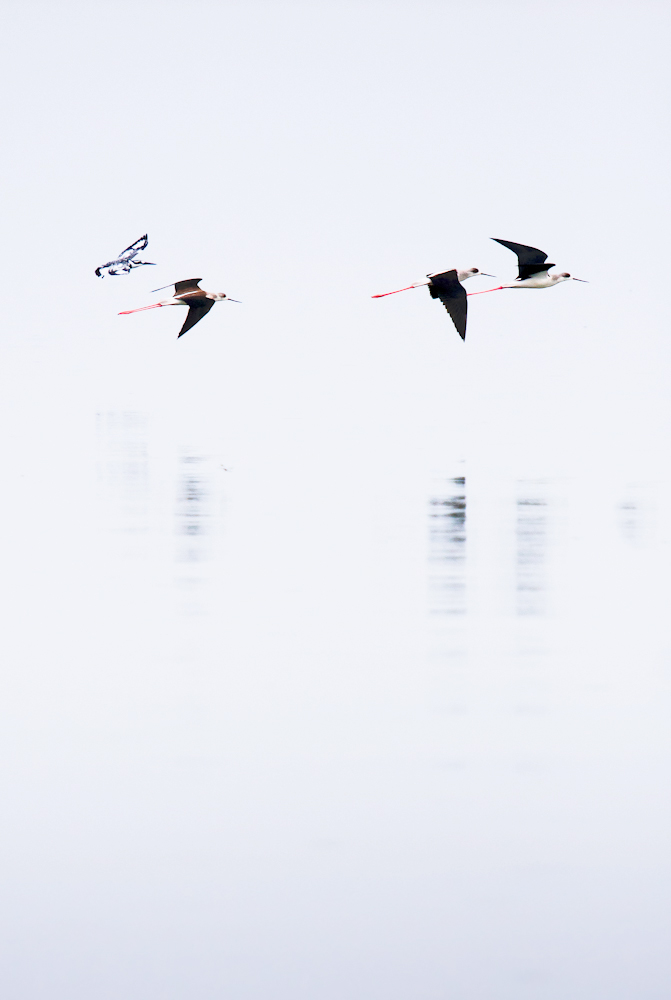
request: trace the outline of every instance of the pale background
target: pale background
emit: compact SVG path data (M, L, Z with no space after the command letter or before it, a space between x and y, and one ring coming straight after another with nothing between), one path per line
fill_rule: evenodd
M0 991L6 1000L625 1000L669 997L670 686L668 233L669 229L669 6L662 3L327 3L4 3L2 11L2 450L1 939ZM560 268L589 281L540 292L502 292L472 299L465 345L424 288L375 302L370 297L449 266L475 266L510 281L516 260L492 236L543 247ZM244 302L219 305L181 341L178 309L118 317L117 312L156 301L149 290L192 275ZM101 281L92 272L147 230L152 267Z

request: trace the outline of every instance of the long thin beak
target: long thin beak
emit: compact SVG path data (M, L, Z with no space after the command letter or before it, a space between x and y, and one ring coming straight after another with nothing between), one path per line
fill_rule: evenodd
M419 287L431 284L430 280L422 280L424 281L417 282L403 288L386 293L370 296L373 298L378 298L385 297L389 295Z
M572 280L578 281L582 283L589 283L587 280L583 279L572 278Z
M239 303L237 304L242 304L241 300L235 300L229 297L227 297L227 301L232 302Z
M126 315L137 312L141 311L145 311L150 309L162 307L162 303L159 303L133 310L125 311L120 312L119 315Z
M496 276L483 272L479 272L477 273L481 276L486 276L490 277L495 278Z

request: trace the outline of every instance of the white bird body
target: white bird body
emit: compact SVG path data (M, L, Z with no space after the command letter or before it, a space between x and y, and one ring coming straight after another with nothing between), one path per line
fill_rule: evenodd
M192 304L188 299L189 292L182 296L176 295L156 303L155 306L145 307L145 309L160 306L165 306L182 305L189 306ZM206 292L206 290L201 297L214 301L221 301L229 297L224 293Z
M550 274L547 272L543 271L523 279L517 279L512 283L500 287L503 288L548 288L571 278L571 274L565 273Z

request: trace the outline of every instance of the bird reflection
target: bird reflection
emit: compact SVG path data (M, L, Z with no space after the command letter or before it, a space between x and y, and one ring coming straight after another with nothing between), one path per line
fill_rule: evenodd
M522 615L539 615L545 612L546 586L546 558L548 527L547 518L547 500L538 495L538 489L532 492L527 484L522 483L518 485L523 493L517 500L517 520L516 525L517 547L517 614Z
M210 516L210 492L202 466L204 459L198 456L189 455L182 458L182 466L179 477L176 510L176 533L189 538L179 548L177 558L179 562L200 562L207 558L207 544L205 538L207 534L207 523Z
M105 520L109 530L126 534L143 534L149 532L150 515L149 504L148 414L132 411L111 411L97 414L98 460L97 471L106 506Z
M431 581L433 612L445 614L462 615L466 612L465 558L466 526L466 497L464 476L447 479L447 488L443 495L430 498L430 560L436 566Z
M636 542L640 534L640 512L637 505L632 501L627 501L620 504L620 525L621 531L625 539L630 542Z
M644 547L651 542L654 535L654 510L656 506L652 484L638 483L631 483L626 486L625 498L619 505L619 523L621 535L626 542L637 547Z
M195 454L187 454L181 458L178 475L175 514L175 532L178 538L175 559L180 568L176 582L186 600L181 609L188 614L204 614L204 585L206 581L204 563L211 558L211 525L213 514L213 490L208 470L208 459Z

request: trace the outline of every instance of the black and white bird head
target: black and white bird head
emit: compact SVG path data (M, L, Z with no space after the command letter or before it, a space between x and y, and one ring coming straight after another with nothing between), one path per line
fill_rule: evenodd
M456 268L458 281L462 282L474 276L478 275L490 277L494 277L495 276L480 271L477 267L473 267L466 269L462 269ZM429 274L426 277L430 279L447 271L443 270ZM415 286L419 286L427 282L418 282Z

